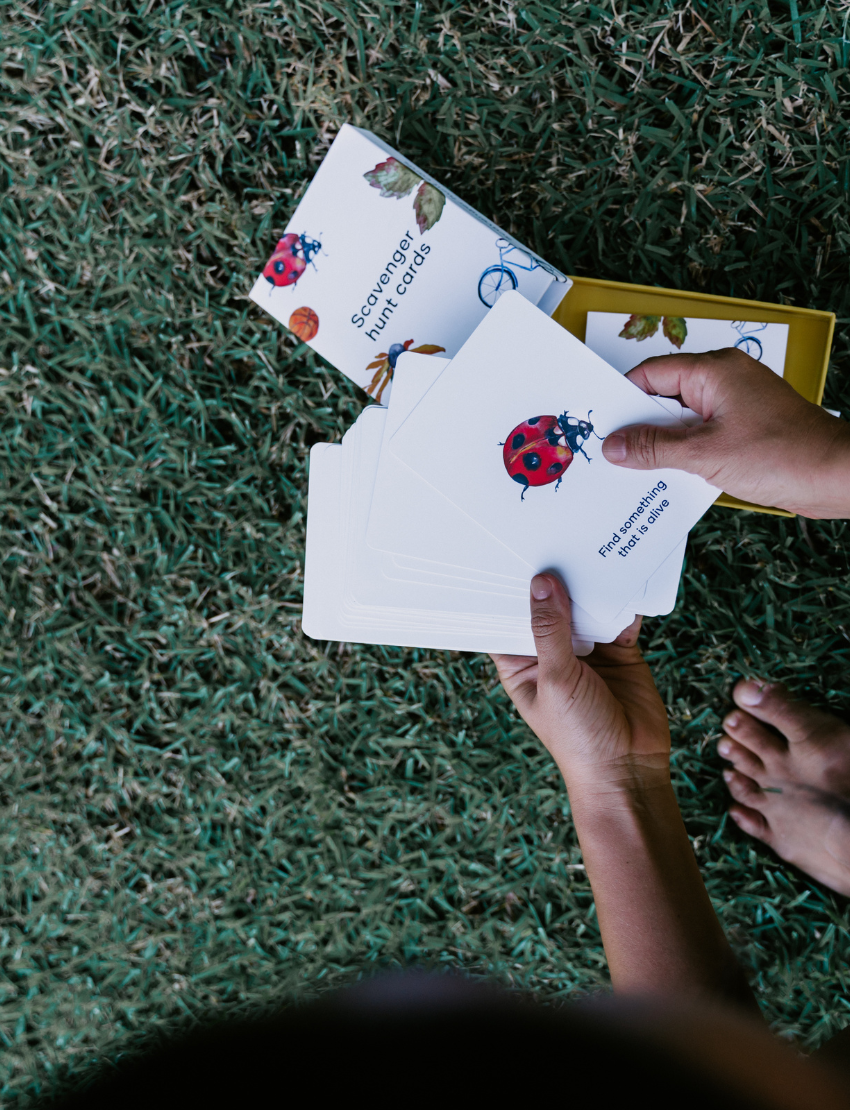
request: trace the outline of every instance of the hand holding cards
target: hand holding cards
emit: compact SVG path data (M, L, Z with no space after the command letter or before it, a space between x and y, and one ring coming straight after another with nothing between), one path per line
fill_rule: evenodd
M630 471L609 464L601 452L601 439L621 426L638 423L669 425L676 419L518 293L505 293L449 364L430 356L400 355L389 409L367 408L339 446L318 445L312 451L304 614L304 631L318 638L534 655L528 611L528 583L535 572L554 569L565 582L574 602L573 635L578 650L614 639L638 612L659 613L673 608L687 532L712 503L718 492L701 479L680 471Z

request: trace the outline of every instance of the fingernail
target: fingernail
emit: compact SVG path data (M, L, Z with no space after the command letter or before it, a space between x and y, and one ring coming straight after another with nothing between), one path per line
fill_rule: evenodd
M619 433L613 433L606 437L603 446L603 454L609 461L616 462L624 461L627 456L626 437Z
M733 712L727 716L723 723L725 728L737 728L741 719L739 714Z
M753 706L759 705L763 699L767 688L756 681L750 681L742 686L738 693L738 697L739 701L746 705Z
M723 778L727 783L731 781L734 772L728 769L723 771Z
M725 756L729 753L732 749L731 743L727 741L721 741L718 745L718 751L720 755Z
M536 576L532 579L531 586L531 593L535 600L541 601L546 599L551 596L552 590L551 580L544 576Z

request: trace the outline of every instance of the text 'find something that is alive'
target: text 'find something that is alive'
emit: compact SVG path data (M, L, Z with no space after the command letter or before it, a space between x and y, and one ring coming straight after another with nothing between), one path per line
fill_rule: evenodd
M619 556L625 558L637 545L643 536L649 532L649 527L659 519L665 509L669 507L669 500L661 498L661 493L667 490L666 482L659 481L641 500L635 510L619 529L620 535L613 533L612 540L605 543L599 548L599 554L604 558L615 549Z

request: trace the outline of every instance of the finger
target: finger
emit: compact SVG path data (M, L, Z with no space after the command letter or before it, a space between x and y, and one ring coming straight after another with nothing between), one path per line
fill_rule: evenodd
M609 462L629 468L646 470L672 468L698 473L700 436L696 434L702 431L702 427L692 428L667 428L650 425L633 425L609 434L603 444L603 455Z
M490 657L496 666L498 677L504 689L521 713L533 699L536 693L538 662L536 657L517 656L491 653Z
M522 656L499 653L488 653L498 670L501 668L510 668L517 669L525 666L536 657Z
M731 403L737 409L742 403L741 389L751 395L753 390L760 397L766 388L773 394L791 387L764 365L737 348L727 347L722 349L695 354L677 354L647 359L628 373L629 379L646 393L666 396L681 397L684 404L700 414L707 421L716 416Z
M707 413L702 412L705 362L705 355L680 355L656 356L645 360L627 373L627 378L648 394L675 397L681 396L686 405L707 418Z
M617 636L613 642L615 646L631 647L637 644L642 624L642 616L637 614L631 624L627 627Z
M620 666L642 662L642 654L638 645L638 640L643 616L636 616L632 623L625 629L610 643L597 642L591 656L587 657L587 662L596 669L611 666Z
M535 575L531 583L531 624L538 655L538 681L559 681L569 675L578 665L572 646L571 621L571 608L567 593L562 583L553 573Z
M510 655L506 654L490 653L490 657L495 664L500 681L504 684L508 681L515 680L518 676L527 677L532 669L536 672L537 662L536 657Z

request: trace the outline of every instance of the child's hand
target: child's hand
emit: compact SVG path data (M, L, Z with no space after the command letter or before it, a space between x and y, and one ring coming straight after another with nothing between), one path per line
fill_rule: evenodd
M637 646L640 617L612 644L600 644L586 660L575 657L571 643L569 599L562 584L553 574L540 574L533 579L531 587L532 628L538 652L537 658L503 655L493 656L503 687L530 728L536 733L555 759L571 792L606 793L636 786L640 789L669 782L670 737L666 714L649 670Z
M850 425L801 397L791 386L765 366L738 349L730 348L699 354L680 354L649 358L629 372L628 378L647 394L681 398L684 404L703 416L705 423L681 430L648 426L632 426L612 433L605 440L602 452L611 463L637 469L677 468L696 474L733 496L764 505L775 506L810 517L850 518Z
M538 657L494 656L502 684L525 720L555 758L569 789L572 816L591 889L615 992L664 994L733 1002L758 1010L715 916L678 809L669 774L670 739L666 715L650 673L636 645L638 620L611 645L600 645L584 662L572 653L569 599L556 577L545 573L532 579L532 621Z

